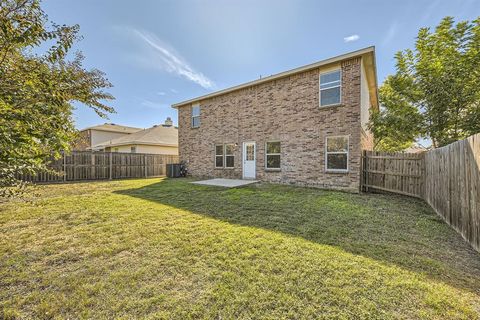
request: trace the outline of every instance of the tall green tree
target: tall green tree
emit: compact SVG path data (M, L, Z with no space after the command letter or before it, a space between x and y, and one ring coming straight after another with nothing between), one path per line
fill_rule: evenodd
M103 90L112 86L100 70L85 70L82 65L83 57L80 52L69 54L72 46L79 38L79 26L58 25L49 21L38 0L1 0L0 5L0 197L16 192L23 184L14 177L19 174L35 173L47 169L46 164L51 155L58 157L62 150L69 150L70 144L76 133L72 117L73 103L78 102L91 108L100 116L104 117L115 110L102 101L112 100L113 96Z
M419 30L414 49L407 49L396 54L396 74L388 76L379 91L381 110L372 114L370 126L376 137L376 149L393 151L400 150L412 143L416 138L430 138L434 147L440 147L469 136L480 131L480 19L455 23L452 17L445 17L433 32L427 27Z

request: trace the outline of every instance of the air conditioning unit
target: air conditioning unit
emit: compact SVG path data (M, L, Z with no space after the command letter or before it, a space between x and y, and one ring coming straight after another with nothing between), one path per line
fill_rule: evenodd
M166 173L167 177L172 178L176 178L181 177L181 164L167 164L166 169Z

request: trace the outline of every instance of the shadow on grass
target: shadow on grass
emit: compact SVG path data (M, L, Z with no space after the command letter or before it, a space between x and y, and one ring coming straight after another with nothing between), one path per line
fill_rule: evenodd
M303 238L312 242L335 246L353 254L360 255L416 272L458 288L480 294L480 255L476 252L452 229L441 220L425 202L411 198L391 195L353 194L315 189L266 184L260 184L234 189L189 184L190 179L167 179L157 183L135 189L121 190L116 193L156 202L235 224L266 229Z

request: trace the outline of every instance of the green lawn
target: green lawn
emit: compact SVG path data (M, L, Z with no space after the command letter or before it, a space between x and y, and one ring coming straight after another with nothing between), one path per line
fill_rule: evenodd
M197 186L184 179L172 180L150 179L41 186L33 199L0 204L0 318L75 318L256 319L322 319L456 318L475 319L480 315L480 254L475 252L423 202L411 198L385 195L358 195L314 189L264 184L235 189Z

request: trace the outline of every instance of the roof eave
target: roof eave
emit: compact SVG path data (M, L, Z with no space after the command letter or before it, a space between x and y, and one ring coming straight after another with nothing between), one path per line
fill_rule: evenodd
M128 141L130 142L125 142L110 144L105 144L93 146L92 148L100 148L115 147L129 145L152 145L159 146L174 147L178 147L178 144L160 143L148 142L132 141Z

